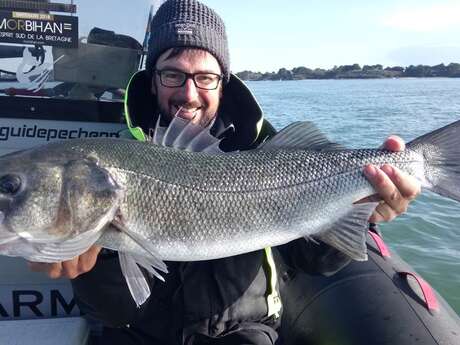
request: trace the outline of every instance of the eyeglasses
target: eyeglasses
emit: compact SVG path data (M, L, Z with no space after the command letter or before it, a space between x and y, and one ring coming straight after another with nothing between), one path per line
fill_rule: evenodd
M210 73L196 73L192 74L180 71L174 70L156 70L157 75L159 75L160 79L161 85L170 88L177 88L181 87L185 84L187 79L191 78L197 88L208 90L216 90L222 78L222 76L218 74Z

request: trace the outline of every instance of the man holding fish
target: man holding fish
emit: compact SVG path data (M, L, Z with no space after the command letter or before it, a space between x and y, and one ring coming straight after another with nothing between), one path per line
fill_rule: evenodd
M169 273L165 275L165 283L156 281L146 273L151 292L150 298L138 308L134 302L120 270L116 253L95 245L83 254L71 260L55 263L30 263L31 270L44 272L53 278L65 277L71 278L77 300L81 310L105 325L101 344L274 344L278 338L277 330L282 316L282 303L279 299L277 278L289 267L315 274L332 274L351 261L346 255L321 241L306 241L302 238L278 247L220 259L189 262L167 262ZM221 139L219 146L222 151L242 151L256 148L276 132L263 117L261 109L246 86L230 72L227 38L222 20L213 10L195 0L168 0L159 9L151 22L151 34L146 70L138 72L132 79L127 89L126 114L131 133L136 139L145 140L160 125L167 126L175 116L203 127L211 126L211 134ZM378 193L361 202L380 201L368 221L374 223L390 221L407 210L409 202L420 193L420 185L414 178L390 165L379 166L367 165L363 172ZM388 137L383 146L390 151L402 151L405 145L401 138Z

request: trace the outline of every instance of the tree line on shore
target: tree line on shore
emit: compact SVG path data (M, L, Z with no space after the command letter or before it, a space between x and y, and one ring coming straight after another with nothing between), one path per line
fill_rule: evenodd
M320 68L312 69L305 67L297 67L290 70L282 68L277 72L264 72L266 73L248 71L244 71L236 73L238 77L244 80L256 81L267 80L292 80L315 79L360 79L383 78L421 77L449 77L456 78L460 77L460 63L451 63L447 65L441 64L433 66L423 65L411 65L407 67L396 66L383 68L381 64L373 65L364 65L362 68L359 64L335 66L331 69L322 69Z

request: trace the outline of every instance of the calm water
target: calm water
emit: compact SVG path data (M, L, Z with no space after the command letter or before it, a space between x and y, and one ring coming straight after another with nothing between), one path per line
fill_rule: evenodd
M353 148L372 147L379 147L388 135L396 134L408 141L419 135L460 119L460 79L389 79L385 80L330 80L280 81L248 82L249 86L256 96L264 111L266 117L279 129L294 121L303 120L312 121L333 140ZM394 221L381 227L387 243L441 293L456 311L460 314L460 204L425 191L410 207L409 212Z

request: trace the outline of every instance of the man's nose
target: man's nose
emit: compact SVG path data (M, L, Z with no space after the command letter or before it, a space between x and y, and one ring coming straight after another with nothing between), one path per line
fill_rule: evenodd
M190 101L196 100L196 99L198 96L198 90L192 78L187 78L183 87L184 98L189 102Z

